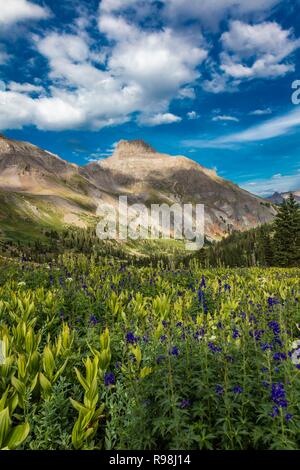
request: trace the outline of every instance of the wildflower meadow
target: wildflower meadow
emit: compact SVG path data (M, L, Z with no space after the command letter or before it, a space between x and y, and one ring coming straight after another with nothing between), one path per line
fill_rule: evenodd
M120 450L187 449L245 450L260 449L298 449L300 445L300 289L298 268L218 268L204 269L194 260L186 266L160 262L156 265L142 266L103 257L100 261L90 256L70 254L42 264L7 259L0 261L0 335L2 351L0 369L0 448L41 450L92 449Z

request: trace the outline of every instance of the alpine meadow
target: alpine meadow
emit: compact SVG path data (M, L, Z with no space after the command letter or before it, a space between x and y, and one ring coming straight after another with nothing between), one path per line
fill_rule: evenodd
M0 0L0 448L25 457L38 451L89 451L87 455L108 456L104 464L127 465L138 468L146 466L146 457L155 453L154 464L185 466L202 458L202 451L258 451L300 450L300 109L299 105L300 47L299 1L293 0L189 0Z

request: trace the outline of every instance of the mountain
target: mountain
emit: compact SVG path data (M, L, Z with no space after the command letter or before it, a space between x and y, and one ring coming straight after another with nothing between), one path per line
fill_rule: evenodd
M282 204L284 200L288 198L291 193L292 193L297 201L300 202L300 190L296 190L296 191L280 193L279 192L275 192L273 195L268 197L268 200L275 204Z
M183 156L171 156L159 153L143 141L120 141L111 157L82 167L65 161L53 154L28 143L13 141L1 135L0 140L0 230L10 237L17 230L26 230L36 223L44 225L61 227L65 224L86 227L96 221L96 212L99 201L108 202L118 207L118 195L128 195L128 203L144 203L148 206L152 203L200 203L205 205L205 226L206 236L210 239L219 239L234 229L245 230L272 220L275 211L271 204L262 199L247 192L231 182L219 177L214 170L210 170Z
M208 238L217 239L234 229L243 230L271 221L275 213L274 209L264 200L245 191L234 184L219 177L214 170L210 170L183 156L171 156L159 153L142 141L121 141L118 145L113 156L101 161L92 163L82 169L81 173L95 185L103 191L114 195L122 194L127 195L130 202L142 202L148 205L152 202L164 202L171 204L176 202L185 203L205 203L205 227Z

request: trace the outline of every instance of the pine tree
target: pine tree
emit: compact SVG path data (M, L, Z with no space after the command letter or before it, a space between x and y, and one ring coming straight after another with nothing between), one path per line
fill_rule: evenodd
M300 264L300 208L293 195L290 193L289 199L285 200L279 210L274 222L275 230L274 239L275 263L279 266L296 266Z

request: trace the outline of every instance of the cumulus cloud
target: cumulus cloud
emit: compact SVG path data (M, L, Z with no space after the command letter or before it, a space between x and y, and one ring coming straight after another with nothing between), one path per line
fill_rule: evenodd
M133 82L142 88L144 93L151 99L164 99L175 96L180 93L180 89L185 85L194 81L200 75L196 68L207 58L207 51L203 45L204 41L201 32L188 34L181 34L169 28L158 31L145 31L134 25L130 24L123 18L105 15L100 17L99 23L100 31L104 32L109 38L116 41L107 64L115 76L120 76L128 82Z
M221 63L220 68L226 75L236 79L272 78L284 75L294 70L294 65L285 60L290 54L300 47L300 40L294 38L292 30L284 30L277 22L265 22L253 25L244 23L237 20L230 23L229 31L222 34L221 41L223 47L223 51L220 56Z
M6 117L0 120L0 128L19 127L23 121L25 125L32 124L41 129L65 129L86 127L93 129L124 123L135 115L138 122L147 125L157 125L178 122L181 118L168 112L170 103L173 99L193 98L193 84L199 76L198 66L207 58L207 51L201 32L192 30L186 35L169 28L158 30L146 30L138 24L110 12L118 6L118 2L102 2L100 11L99 24L100 32L105 35L109 42L106 48L105 65L101 64L95 52L94 39L81 30L77 34L52 32L42 37L32 36L38 52L47 59L49 65L48 78L50 82L47 90L40 96L33 96L34 92L39 93L35 85L11 83L7 89L5 100L10 103L5 112ZM24 111L19 117L13 114L21 102Z
M140 2L140 0L102 0L100 4L100 9L102 12L109 13L116 11L120 11L122 9L129 8L127 7L133 6Z
M28 0L9 0L1 2L0 26L8 26L14 23L27 20L35 20L44 19L49 16L49 10Z
M30 94L33 93L37 93L39 94L44 92L44 88L41 86L28 83L23 83L11 82L7 84L7 89L13 92L26 93Z
M161 0L158 2L155 0L102 0L100 6L101 13L119 13L128 9L133 12L141 16L150 11L154 11L160 4L159 13L169 24L183 24L188 20L198 21L207 27L215 29L223 19L230 17L240 19L240 18L249 17L261 19L271 14L275 6L282 2L282 0L253 0L249 1L241 0L166 0Z
M229 16L238 18L250 15L260 15L271 12L272 8L281 2L281 0L253 0L249 1L241 0L188 0L164 0L165 6L165 16L178 22L191 19L198 19L204 23L207 26L215 28L221 20Z
M2 88L1 99L8 103L0 119L1 129L34 125L41 129L99 128L123 123L131 119L145 125L159 125L180 121L180 117L170 113L170 103L176 99L194 99L196 87L201 77L201 66L207 65L210 78L203 81L203 89L214 93L236 90L242 80L264 76L277 76L287 73L294 66L285 59L299 46L291 30L284 30L275 23L263 23L256 25L249 25L239 20L231 22L229 30L221 36L222 53L219 66L208 60L209 45L202 35L200 23L207 24L227 18L229 14L238 19L254 13L264 14L277 4L280 0L254 0L250 2L239 0L167 0L158 1L134 0L101 0L97 14L99 33L106 39L97 43L96 34L89 35L87 28L91 26L91 20L86 13L65 31L49 31L33 37L33 46L48 62L43 90L39 83L6 83L6 90ZM21 20L45 18L49 13L46 9L29 0L8 0L0 20L6 24ZM192 111L186 115L189 120L197 118ZM277 41L271 41L269 35L276 35ZM0 62L6 59L0 53ZM186 19L197 20L186 23ZM22 106L22 112L15 111Z
M171 113L161 113L151 116L143 115L141 118L140 122L145 125L151 126L155 126L159 125L177 123L175 122L179 122L183 119L182 118Z
M191 111L187 113L187 118L190 120L195 120L199 118L200 117L198 113L195 111Z

